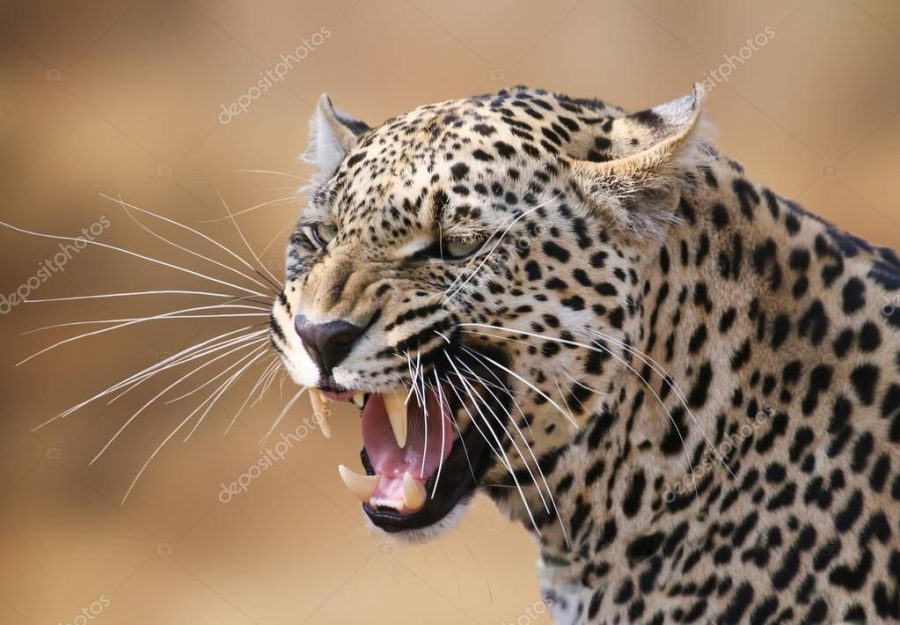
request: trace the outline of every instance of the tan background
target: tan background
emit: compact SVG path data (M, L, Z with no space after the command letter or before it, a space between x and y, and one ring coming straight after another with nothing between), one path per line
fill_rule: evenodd
M506 2L415 0L254 3L246 0L19 1L0 7L0 183L3 220L44 232L74 234L105 216L111 224L98 240L166 258L223 278L241 278L165 245L141 230L101 191L187 222L249 256L228 222L202 223L225 215L218 194L236 211L289 195L310 172L294 160L306 143L306 120L320 91L328 91L340 106L373 123L418 104L524 83L641 108L681 95L767 27L773 36L711 92L708 109L725 151L744 163L752 176L866 238L900 248L900 4L891 0L770 0L762 2L611 0ZM526 616L537 600L534 544L521 528L502 521L487 501L479 499L459 530L439 542L415 549L399 549L364 530L358 506L338 483L336 464L355 464L361 436L355 418L343 413L330 442L313 433L226 505L219 500L220 485L237 479L258 459L257 443L292 391L277 384L224 438L221 434L250 387L227 394L186 445L177 436L149 468L123 507L118 504L145 458L206 393L144 412L96 465L86 464L130 414L175 378L149 382L110 406L100 402L32 434L29 429L122 377L198 340L238 327L235 319L155 322L76 342L15 367L28 354L94 325L20 334L46 324L149 314L205 301L181 297L21 305L2 317L0 375L0 623L5 625L75 623L119 624L548 623ZM105 250L79 252L30 295L41 298L142 289L218 287ZM13 292L58 251L57 244L0 229L1 294ZM299 202L286 200L239 217L251 244L274 272L280 272L282 244ZM217 121L221 108L246 93L263 72L323 27L332 35L228 125ZM230 259L202 241L165 228L182 243L224 262ZM301 401L278 431L292 431L310 409ZM245 169L274 170L287 175L237 173Z

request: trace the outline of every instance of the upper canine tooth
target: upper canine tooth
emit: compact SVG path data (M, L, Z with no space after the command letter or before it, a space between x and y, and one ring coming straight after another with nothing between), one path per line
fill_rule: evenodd
M364 503L368 503L377 487L379 479L377 475L371 476L360 475L354 472L342 464L338 467L340 476L348 490Z
M383 394L383 399L392 430L399 447L403 448L406 444L408 423L407 422L407 408L405 402L406 394L400 391Z
M365 396L363 392L358 392L353 394L352 399L353 402L357 407L362 408L365 402Z
M328 399L317 389L310 390L310 398L313 411L314 417L326 439L331 437L331 431L328 419L331 415L331 411L328 405Z
M427 498L427 494L424 485L413 478L408 471L404 473L402 485L404 502L407 508L413 511L417 511L423 507Z

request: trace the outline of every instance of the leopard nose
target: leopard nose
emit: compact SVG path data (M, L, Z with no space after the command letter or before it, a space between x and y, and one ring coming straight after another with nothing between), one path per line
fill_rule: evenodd
M323 377L328 377L334 367L344 360L351 350L355 342L364 332L365 328L343 320L339 320L323 323L310 323L304 315L296 315L295 320L295 328L303 343L305 349L319 368Z

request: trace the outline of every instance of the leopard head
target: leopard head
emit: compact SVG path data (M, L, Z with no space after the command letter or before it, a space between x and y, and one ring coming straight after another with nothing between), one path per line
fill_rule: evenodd
M287 248L286 282L271 315L271 341L296 384L313 388L314 403L353 399L361 408L363 474L342 466L343 482L362 500L365 513L379 529L408 538L424 538L451 524L480 485L503 483L517 489L525 503L548 489L541 462L568 443L615 385L635 324L641 256L672 220L683 163L702 144L694 138L700 114L701 91L635 115L596 100L579 99L518 87L498 93L422 106L373 128L340 111L323 94L311 123L311 142L305 157L317 167L306 205Z

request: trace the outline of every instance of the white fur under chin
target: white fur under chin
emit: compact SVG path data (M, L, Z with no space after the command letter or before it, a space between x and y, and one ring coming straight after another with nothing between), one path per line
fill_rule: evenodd
M462 500L442 519L436 523L424 528L393 533L388 533L379 528L366 515L367 527L377 535L399 545L410 545L421 544L435 540L456 528L471 503L471 497Z

